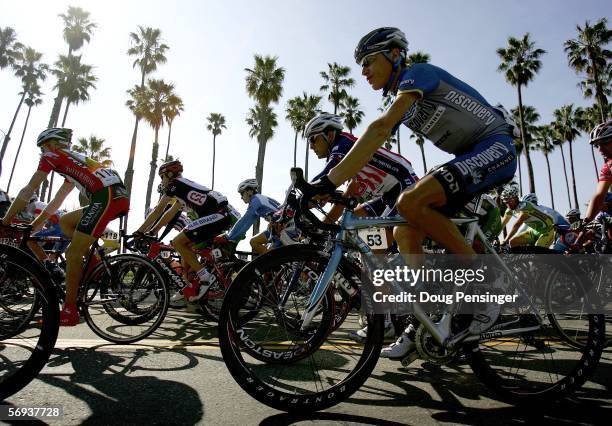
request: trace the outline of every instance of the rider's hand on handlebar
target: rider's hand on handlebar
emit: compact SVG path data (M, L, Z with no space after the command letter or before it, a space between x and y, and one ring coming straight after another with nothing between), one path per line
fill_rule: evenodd
M332 183L327 175L326 175L315 181L311 185L312 189L314 190L317 195L314 199L318 199L320 200L324 198L320 196L326 196L329 200L329 196L335 193L337 186L333 183Z

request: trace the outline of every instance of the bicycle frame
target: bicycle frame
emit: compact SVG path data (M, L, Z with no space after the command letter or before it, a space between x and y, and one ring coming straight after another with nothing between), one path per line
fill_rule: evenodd
M331 283L347 245L355 246L363 256L370 257L374 255L369 247L358 235L356 231L360 229L372 227L384 227L408 225L402 216L388 217L358 217L346 209L339 223L341 229L333 240L334 244L328 264L324 272L315 285L308 304L302 315L302 331L306 330L309 326ZM541 317L532 305L529 307L538 320L538 326L510 330L498 331L468 337L467 330L454 337L451 332L451 324L452 314L444 313L439 323L434 323L430 317L422 308L418 302L413 302L414 315L438 343L450 348L460 342L466 342L538 330L542 321ZM469 245L473 244L475 238L479 238L488 253L493 255L506 274L512 277L512 273L488 242L486 237L480 228L477 217L470 217L466 218L450 218L455 225L467 225L467 230L464 237ZM526 296L521 287L513 280L514 286L522 296Z

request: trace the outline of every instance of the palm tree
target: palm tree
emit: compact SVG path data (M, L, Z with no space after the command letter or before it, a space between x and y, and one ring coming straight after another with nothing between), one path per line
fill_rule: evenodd
M21 53L23 46L21 43L17 42L16 33L13 28L10 27L0 28L0 70L10 66L11 67L15 65L16 61L20 59Z
M522 171L521 160L520 156L524 148L524 146L520 138L516 139L513 139L513 143L517 156L517 162L519 177L518 188L519 186L519 194L521 197L523 193L522 180Z
M170 141L171 139L172 125L175 118L180 115L180 112L184 110L183 100L178 95L173 95L168 98L168 106L163 112L164 117L169 128L168 135L167 147L166 152L164 157L164 161L168 161Z
M158 65L166 62L165 52L170 48L167 45L161 42L161 30L149 27L145 28L139 25L136 33L130 33L131 46L127 52L129 56L136 56L133 66L134 68L138 67L141 72L141 76L140 89L144 90L145 86L145 77L156 70ZM137 137L138 127L142 114L132 110L135 114L135 124L131 141L129 157L124 179L126 188L130 195L134 171L133 167L134 163ZM127 218L124 222L124 228L127 228ZM133 88L129 93L136 95Z
M304 127L307 123L304 119L304 115L302 99L300 96L297 96L288 100L286 110L286 119L290 122L291 126L295 132L294 147L293 163L293 167L296 167L297 149L297 142L299 133L303 131Z
M81 63L81 56L68 56L60 55L59 60L55 63L56 67L52 72L57 78L57 83L54 87L58 92L62 98L66 98L67 101L62 122L62 128L65 124L68 111L71 104L77 104L80 102L89 100L89 89L96 88L94 83L98 80L92 73L92 66Z
M64 24L63 37L68 45L68 57L71 57L74 51L79 50L84 46L85 42L89 42L96 24L90 21L88 12L79 7L69 6L67 13L58 15L63 19ZM57 125L63 100L62 94L58 92L54 102L51 115L48 126L53 127Z
M578 32L578 37L575 39L567 40L564 44L568 59L569 65L578 72L586 71L586 74L591 77L595 86L595 93L600 109L602 122L607 120L607 100L602 83L602 75L606 69L607 63L612 57L612 53L604 47L612 40L612 31L607 29L607 18L602 18L592 27L587 19L583 28L579 25L575 26Z
M567 194L568 200L568 206L572 207L571 206L571 199L569 187L569 183L567 171L567 167L564 153L563 146L564 141L559 139L557 134L554 128L554 122L550 124L553 129L555 139L553 141L554 146L559 146L560 151L561 151L563 167L564 174L566 185Z
M207 118L208 123L207 130L211 131L213 135L213 149L212 172L212 182L211 189L214 189L215 163L216 157L216 137L222 133L223 129L227 128L225 124L226 120L222 114L218 113L211 113Z
M282 95L282 85L285 74L284 68L277 66L277 57L254 55L255 65L253 69L246 68L246 89L249 96L255 100L256 104L255 108L250 108L247 121L251 127L250 133L251 137L257 136L259 146L257 163L256 168L256 179L259 184L261 190L262 186L264 165L266 145L268 141L274 135L274 128L277 124L276 120L276 116L270 106L273 103L277 103ZM250 123L248 119L253 119Z
M555 207L553 189L549 159L549 155L554 149L554 130L550 126L544 125L534 128L535 142L529 149L541 151L544 155L546 162L548 175L550 196L553 210Z
M333 64L328 62L328 72L321 71L320 74L325 83L319 89L324 92L329 92L328 97L329 101L334 105L334 114L337 114L338 110L342 105L342 100L346 98L348 95L345 89L354 86L355 82L354 79L349 77L351 70L349 66L342 66L335 62Z
M544 49L535 48L535 43L531 41L529 33L526 33L521 40L513 37L509 37L508 42L508 48L497 48L497 53L502 61L497 70L505 73L506 80L512 85L517 87L519 114L519 120L521 132L521 140L524 146L527 146L525 142L525 124L523 118L522 86L527 86L541 67L540 56L546 53ZM528 168L530 193L535 193L535 183L533 169L529 153L529 148L524 150Z
M75 152L80 153L100 163L104 167L111 167L113 163L111 159L111 147L104 147L105 140L92 135L88 138L79 138L76 144L72 145L71 150ZM79 199L81 206L87 206L88 200L83 194L79 194Z
M15 157L8 183L6 191L9 192L14 172L20 152L29 120L32 108L41 104L42 103L40 87L36 83L31 86L27 98L23 101L28 107L28 111L22 133L19 145Z
M415 138L415 142L419 147L422 155L423 169L423 175L427 174L427 170L426 159L424 149L425 138L419 133L415 132L414 132L410 135L410 139Z
M573 157L573 142L580 133L578 129L578 124L582 111L579 107L575 109L573 103L562 107L554 111L555 122L553 123L553 127L559 139L569 142L570 158L570 166L572 177L574 201L574 208L579 208L576 186Z
M407 65L410 65L418 63L429 63L431 59L430 55L426 53L418 51L413 53L408 56L406 61Z
M358 99L350 96L346 96L342 101L342 108L345 110L340 114L344 119L344 125L349 129L349 133L353 134L352 133L354 128L356 128L362 121L364 116L364 112L359 109L360 105Z
M599 77L599 80L601 85L601 89L606 100L610 96L612 96L612 63L608 63L603 71ZM578 83L577 85L581 90L585 99L590 99L595 95L596 91L596 86L595 81L592 77L588 76L584 80ZM601 123L601 116L599 116L596 122ZM599 103L598 105L598 111L600 110ZM607 106L611 106L606 102Z
M535 124L539 119L540 117L534 107L524 105L523 108L524 133L524 137L515 141L515 148L518 147L517 156L525 149L523 148L532 149L531 144L533 140L532 135L536 128ZM511 110L511 113L514 121L517 122L520 120L520 113L518 107ZM519 172L519 191L522 196L522 174L520 162L520 157L518 158Z
M152 151L149 176L145 201L145 213L150 205L153 184L157 167L159 147L159 131L164 123L164 116L163 112L168 106L169 100L173 95L174 85L166 83L162 80L153 79L149 79L145 90L142 94L143 98L141 99L142 103L141 107L142 117L154 129L155 135Z
M46 64L40 62L42 54L29 47L25 47L18 61L14 64L15 76L21 78L22 84L22 90L20 93L21 97L19 103L8 130L5 136L0 153L0 173L2 163L10 138L11 133L23 102L30 93L35 90L39 90L39 81L44 81L46 78L48 67Z
M302 104L304 121L304 125L302 128L302 138L304 138L305 125L321 112L319 107L322 97L315 95L308 95L304 92L302 96ZM309 145L307 142L305 145L305 164L304 171L306 180L308 179L309 159Z
M600 109L597 103L593 106L584 108L577 122L578 129L583 132L589 134L592 129L600 123L601 115ZM599 174L599 170L596 159L595 154L594 147L589 144L595 171L596 179L598 179Z

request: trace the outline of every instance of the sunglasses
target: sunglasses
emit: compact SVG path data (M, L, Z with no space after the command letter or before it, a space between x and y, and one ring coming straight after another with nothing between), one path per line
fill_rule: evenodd
M318 134L310 135L312 136L308 137L308 141L309 145L314 145L316 141L316 138L320 135L321 135L325 138L326 138L325 134L321 133L316 133Z
M379 52L372 54L367 56L362 59L361 63L361 67L364 68L369 66L375 61L377 53Z

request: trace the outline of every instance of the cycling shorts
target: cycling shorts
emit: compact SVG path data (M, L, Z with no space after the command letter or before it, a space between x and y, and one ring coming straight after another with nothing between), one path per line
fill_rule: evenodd
M130 204L127 191L122 184L116 184L111 186L103 188L91 195L90 204L84 208L83 214L77 226L76 230L94 237L99 238L104 232L108 224L113 220L128 213Z
M531 228L525 231L514 236L512 239L520 243L517 245L526 245L533 246L549 248L553 244L556 234L554 229L551 229L545 232L539 232Z
M232 216L226 211L220 212L201 217L189 223L182 231L190 241L196 244L207 242L228 229L232 226Z
M512 136L504 134L499 134L488 137L477 143L468 151L460 155L432 172L433 176L438 180L444 189L447 200L445 206L436 209L447 215L453 215L472 199L476 196L508 182L514 177L517 166L517 158Z

